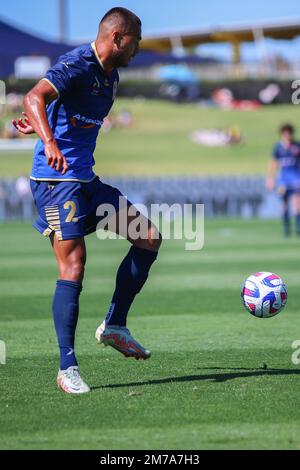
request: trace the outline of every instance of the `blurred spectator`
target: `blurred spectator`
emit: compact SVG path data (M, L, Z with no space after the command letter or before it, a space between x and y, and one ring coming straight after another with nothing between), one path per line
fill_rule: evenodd
M17 179L15 185L16 192L19 198L21 206L22 217L26 220L31 219L32 215L32 197L30 185L30 179L25 175L20 175Z
M229 137L228 143L232 145L233 144L237 144L244 143L244 140L238 127L235 126L235 127L230 128L228 132L228 139Z
M215 105L223 109L229 110L236 109L244 111L250 111L255 110L260 107L260 103L256 100L246 100L248 99L240 100L235 100L232 91L226 88L222 88L220 89L216 89L212 94L212 99Z
M222 108L229 109L232 107L233 97L232 91L226 88L222 88L220 89L216 89L212 94L212 99L214 103L218 106Z
M24 96L23 94L13 93L9 93L6 97L6 104L4 105L0 105L0 115L5 116L7 116L13 114L20 114L23 109L23 102Z
M29 193L31 196L30 182L29 178L25 175L21 175L17 178L16 183L16 191L17 193L21 198L24 197L28 196Z
M6 96L6 104L9 111L10 112L14 114L14 113L18 113L22 110L23 106L23 100L24 96L22 94L12 93L14 92L10 93Z
M162 83L160 90L160 95L177 102L195 102L199 97L199 80L196 74L188 66L184 65L173 64L160 67L157 73L158 77Z
M130 110L122 109L118 115L116 115L112 112L105 118L102 127L102 132L107 133L114 129L119 128L128 128L132 126L134 122L134 119L133 115Z
M107 133L116 128L116 120L115 116L113 112L111 112L104 120L101 128L102 132Z
M17 139L21 137L22 136L14 126L11 121L12 120L10 120L5 123L4 128L0 136L6 139Z
M131 127L134 121L132 113L128 110L124 109L122 110L121 110L117 118L117 122L119 127L123 128L127 128Z
M231 145L239 144L243 143L243 139L239 129L237 127L233 127L228 130L214 129L203 129L193 132L190 137L192 141L196 143L204 146L215 147Z
M3 186L0 181L0 221L1 221L5 220L6 216L6 209L5 211L6 203L5 205L6 197L6 192Z

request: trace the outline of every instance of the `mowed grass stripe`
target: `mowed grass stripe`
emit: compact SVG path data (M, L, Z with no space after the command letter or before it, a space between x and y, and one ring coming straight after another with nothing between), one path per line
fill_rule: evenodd
M231 266L233 270L239 265L256 262L255 258L259 251L255 249L237 250L222 252L218 249L218 254L209 252L204 249L202 251L193 253L184 250L176 251L169 250L165 243L159 258L159 270L167 269L180 263L182 269L186 268L191 269L198 269L203 266L204 268L208 265L226 265L226 269ZM20 265L19 254L10 254L1 256L1 265L6 274L10 270L14 273L16 267L26 270L26 266L34 268L51 268L56 267L55 259L52 255L52 251L49 251L47 256L43 253L38 256L28 255L22 256L24 267ZM92 270L104 268L110 270L114 265L118 265L126 253L126 249L116 253L112 250L107 253L102 251L94 253L87 259L87 269ZM260 254L261 264L268 262L285 263L288 261L296 266L300 261L300 250L298 255L295 251L296 246L279 253L276 247L266 253L264 249Z

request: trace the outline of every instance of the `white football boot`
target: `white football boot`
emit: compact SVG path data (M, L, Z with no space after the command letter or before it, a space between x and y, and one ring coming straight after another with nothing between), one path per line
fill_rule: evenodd
M72 394L81 394L90 392L90 388L82 379L79 373L77 366L72 366L65 370L59 370L57 378L57 384L60 389L67 393Z
M97 341L105 346L109 345L115 349L123 354L126 358L133 357L137 360L141 359L145 360L151 357L151 352L140 345L132 336L129 330L125 327L116 326L110 325L109 326L105 324L105 320L98 328L95 336Z

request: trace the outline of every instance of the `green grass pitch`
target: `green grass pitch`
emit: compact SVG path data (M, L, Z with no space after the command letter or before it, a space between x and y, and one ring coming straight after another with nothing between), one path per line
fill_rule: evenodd
M103 176L118 175L124 176L178 175L255 174L265 173L268 160L275 142L278 138L278 126L285 122L293 122L297 128L299 117L298 107L294 105L279 105L264 107L254 112L228 111L201 108L197 105L177 105L166 102L118 99L113 109L117 113L123 109L130 109L135 119L133 127L129 129L117 129L107 134L101 133L95 153L96 164L95 169L96 173ZM202 128L209 129L213 128L228 129L234 126L238 126L245 140L243 145L212 148L201 146L192 142L189 138L191 132ZM18 153L0 153L0 176L16 176L22 173L29 174L32 166L32 152Z
M204 249L198 252L186 252L181 241L165 241L158 261L154 266L147 285L136 301L129 318L129 326L138 339L153 351L150 361L140 362L126 359L114 350L97 346L94 339L95 329L106 311L113 287L116 268L128 248L124 240L101 241L92 236L87 239L88 259L77 338L77 351L82 375L92 387L92 393L84 396L68 396L56 389L58 355L51 313L51 301L57 273L49 242L37 234L29 225L20 223L1 225L0 236L1 281L0 294L0 338L7 344L7 364L0 366L0 449L300 449L300 367L291 363L292 341L300 339L299 284L300 240L295 237L287 241L282 238L279 222L220 220L207 220ZM258 270L274 271L282 276L288 287L288 302L285 310L273 319L256 319L246 312L241 305L240 290L244 277Z

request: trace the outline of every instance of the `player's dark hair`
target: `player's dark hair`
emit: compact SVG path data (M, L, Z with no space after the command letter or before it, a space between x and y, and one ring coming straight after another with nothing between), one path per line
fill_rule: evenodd
M289 132L290 134L294 134L295 130L294 126L288 123L283 125L279 128L280 134L281 134L285 132Z
M134 14L134 13L127 9L122 7L115 7L111 9L104 15L104 16L100 22L100 25L108 20L113 19L121 19L127 24L136 24L140 26L142 25L140 18Z

